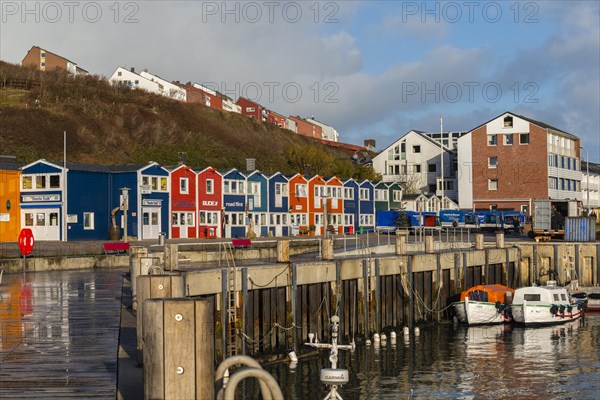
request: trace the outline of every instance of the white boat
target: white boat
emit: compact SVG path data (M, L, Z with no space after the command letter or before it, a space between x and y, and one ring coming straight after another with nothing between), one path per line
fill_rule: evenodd
M515 322L527 325L544 324L555 324L567 322L577 319L581 316L585 306L584 302L572 300L566 288L557 286L555 281L548 281L547 286L533 286L522 288L516 290L511 308L513 317Z
M459 322L470 325L489 324L498 324L510 321L510 310L508 306L512 300L514 290L505 286L496 284L490 285L481 285L475 286L461 293L461 300L453 304L455 313Z

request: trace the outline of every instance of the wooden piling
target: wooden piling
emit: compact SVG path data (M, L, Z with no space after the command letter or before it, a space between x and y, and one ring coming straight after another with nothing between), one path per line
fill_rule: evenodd
M141 275L148 275L149 271L151 267L160 264L160 259L156 257L148 257L147 253L141 252L133 254L130 258L130 273L132 296L132 308L135 312L137 310L138 302L137 297L138 293L137 286L137 277Z
M323 260L333 260L333 253L334 255L333 248L333 239L331 238L324 238L326 239L322 239L322 256Z
M277 262L280 263L288 263L289 261L289 240L280 240L278 241L277 242Z
M145 302L143 309L144 367L144 399L189 399L193 400L210 399L214 398L214 326L212 305L210 301L198 299L150 299Z
M425 253L431 254L435 252L435 247L434 236L426 236L425 239Z
M161 298L177 298L184 297L185 293L185 281L184 276L178 275L141 275L137 277L138 298L137 327L137 360L140 365L143 363L143 309L144 301L148 299Z
M479 233L475 234L475 249L478 250L483 250L484 246L484 236L482 233Z
M497 232L496 235L496 247L500 249L504 248L505 246L505 236L503 232Z
M170 244L165 244L164 251L164 269L170 271L178 270L179 255L178 248L178 244L168 243Z
M406 255L407 251L407 236L405 232L403 231L398 231L397 235L395 239L395 254L398 255Z

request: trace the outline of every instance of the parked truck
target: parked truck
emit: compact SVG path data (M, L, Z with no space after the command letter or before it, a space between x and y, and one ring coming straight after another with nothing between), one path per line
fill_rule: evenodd
M533 237L541 236L548 237L564 237L565 233L565 217L574 217L579 215L578 202L575 200L534 200L534 209L533 228L530 235Z

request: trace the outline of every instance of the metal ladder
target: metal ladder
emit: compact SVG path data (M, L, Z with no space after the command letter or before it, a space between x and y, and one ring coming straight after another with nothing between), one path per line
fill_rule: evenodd
M228 270L228 287L227 294L228 298L227 305L227 341L228 339L227 348L228 356L233 356L237 354L236 304L237 293L236 288L236 283L237 268L235 264L235 260L233 254L233 249L230 243L222 243Z

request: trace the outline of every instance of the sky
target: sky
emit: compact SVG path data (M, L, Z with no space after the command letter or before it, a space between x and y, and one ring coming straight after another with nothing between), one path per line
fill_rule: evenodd
M341 142L359 144L368 138L377 140L377 149L383 149L410 130L439 131L441 115L445 131L468 131L506 111L528 116L578 136L591 161L600 162L600 2L596 1L330 1L51 1L29 2L0 0L0 60L18 64L33 44L70 59L92 73L109 77L118 66L147 70L170 81L202 83L235 99L245 96L280 114L312 117L339 130Z

